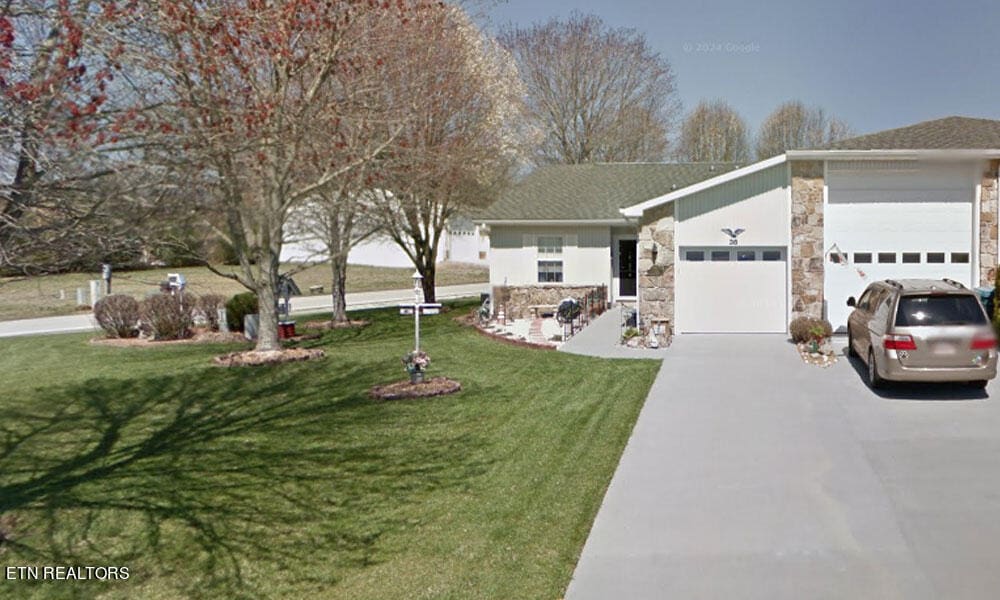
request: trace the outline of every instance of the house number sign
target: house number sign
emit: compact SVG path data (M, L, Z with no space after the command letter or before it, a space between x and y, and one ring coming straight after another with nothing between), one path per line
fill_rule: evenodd
M745 228L739 228L733 229L729 228L725 228L721 230L721 231L729 236L729 245L734 246L738 245L738 236L744 232L745 232Z

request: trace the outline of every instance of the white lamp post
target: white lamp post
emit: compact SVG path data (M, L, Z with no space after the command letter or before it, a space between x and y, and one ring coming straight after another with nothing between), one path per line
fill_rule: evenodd
M437 303L423 303L422 277L419 272L414 272L412 277L414 282L414 302L411 304L407 303L403 303L399 305L400 314L408 316L413 313L415 325L415 352L420 352L420 317L421 313L431 315L440 313L441 304Z
M422 299L422 276L419 271L415 271L412 276L414 283L414 307L415 331L415 352L419 352L420 348L420 316Z

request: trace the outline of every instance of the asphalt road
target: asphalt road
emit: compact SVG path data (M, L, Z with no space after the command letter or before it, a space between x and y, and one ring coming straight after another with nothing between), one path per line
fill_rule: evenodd
M609 599L850 599L997 598L1000 590L1000 403L990 396L999 389L993 382L986 392L952 385L898 387L878 395L865 386L862 366L843 357L829 369L803 364L784 336L678 336L669 350L601 507L565 598L569 600Z
M94 330L96 326L90 312L81 314L9 321L0 321L0 338L27 335L80 332ZM349 310L383 307L414 300L413 289L350 293L345 296ZM332 305L331 297L327 295L293 297L291 301L292 314L303 314L328 310ZM482 292L488 291L488 284L482 283L437 287L437 299L447 300L465 297L477 297Z

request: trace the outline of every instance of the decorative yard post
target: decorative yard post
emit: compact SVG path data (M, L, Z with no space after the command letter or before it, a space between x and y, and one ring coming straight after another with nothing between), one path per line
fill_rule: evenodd
M415 341L414 352L420 352L420 317L421 313L428 315L438 314L442 305L439 303L424 303L422 293L422 277L418 272L414 272L413 276L414 284L414 301L412 304L408 303L403 303L399 305L400 315L408 315L413 314L415 326Z
M421 304L423 299L422 294L422 276L419 271L415 271L412 277L414 282L414 307L415 329L415 352L419 352L420 348L420 323L419 319L421 310Z

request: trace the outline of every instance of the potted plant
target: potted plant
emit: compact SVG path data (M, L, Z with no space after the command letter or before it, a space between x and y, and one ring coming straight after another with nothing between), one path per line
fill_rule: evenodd
M411 351L402 358L402 361L406 370L410 375L410 382L414 384L423 382L425 372L430 363L430 359L427 353L422 351Z
M826 338L826 332L824 326L821 324L816 324L809 328L810 340L810 351L812 354L816 354L820 353L820 345Z

